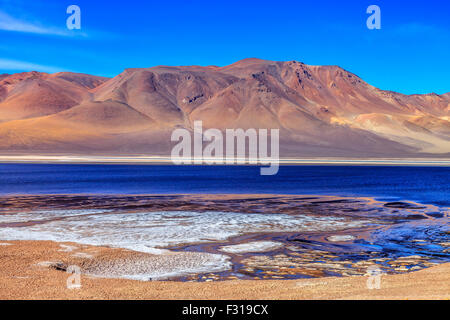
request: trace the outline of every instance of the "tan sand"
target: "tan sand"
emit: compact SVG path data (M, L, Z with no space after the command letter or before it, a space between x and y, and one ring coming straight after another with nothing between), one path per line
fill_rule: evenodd
M204 282L142 281L100 278L81 275L81 289L67 289L68 273L53 267L48 267L51 263L60 262L57 266L63 269L70 264L76 264L82 267L108 265L108 263L117 259L128 259L135 254L126 250L66 243L64 247L58 243L47 241L0 241L0 299L450 299L450 263L411 273L396 275L382 275L380 289L369 290L366 284L368 278L363 276L340 278L320 278L296 280L241 280L218 282ZM136 257L143 255L136 252Z

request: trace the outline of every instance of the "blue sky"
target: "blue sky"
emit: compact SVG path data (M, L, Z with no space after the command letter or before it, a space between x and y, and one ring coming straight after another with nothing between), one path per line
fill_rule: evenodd
M295 60L314 65L338 65L358 75L371 84L380 88L409 94L435 92L439 94L450 92L450 0L388 0L335 0L213 1L167 1L41 0L0 0L0 74L34 70L49 72L72 71L113 77L129 67L149 67L157 65L214 65L223 66L248 57L282 61ZM375 3L381 8L382 30L370 30L366 27L367 7ZM67 7L76 3L81 9L81 30L66 29Z

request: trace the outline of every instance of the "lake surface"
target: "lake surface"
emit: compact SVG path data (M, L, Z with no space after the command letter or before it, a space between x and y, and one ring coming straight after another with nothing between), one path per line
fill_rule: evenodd
M205 281L243 279L292 279L308 277L364 275L372 265L387 273L409 272L449 261L450 167L318 166L282 166L276 176L261 176L258 166L210 166L67 164L0 164L0 241L47 240L63 243L67 242L87 245L111 246L153 255L156 265L146 263L143 271L138 260L123 270L119 262L114 271L107 268L93 275L144 280L155 279L169 279L185 281ZM173 259L174 253L179 257L167 264L164 259ZM404 201L419 202L423 206Z
M281 166L278 174L274 176L260 176L260 167L254 166L189 166L155 165L51 164L0 164L0 195L29 194L221 194L305 194L351 196L366 196L388 201L395 200L407 200L440 206L450 206L450 167L445 167L328 166Z

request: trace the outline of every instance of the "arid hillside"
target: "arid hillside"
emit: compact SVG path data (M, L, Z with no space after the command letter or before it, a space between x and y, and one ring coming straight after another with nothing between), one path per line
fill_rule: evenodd
M447 157L450 153L450 94L406 95L377 89L353 74L337 66L310 66L296 61L278 62L255 59L246 59L225 67L207 66L157 67L142 69L128 69L112 79L73 73L48 74L33 72L0 76L0 154L54 153L123 155L128 154L169 155L171 148L170 135L173 129L182 127L192 130L194 120L202 120L204 128L231 128L280 129L280 156L285 157Z

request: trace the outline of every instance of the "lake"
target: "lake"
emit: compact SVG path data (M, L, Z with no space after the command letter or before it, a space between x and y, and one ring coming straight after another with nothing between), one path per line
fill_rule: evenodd
M261 176L259 166L196 166L150 165L58 164L0 164L0 195L25 194L221 194L304 194L375 197L381 200L407 200L440 206L450 206L450 167L348 166L281 166L278 174L274 176Z

